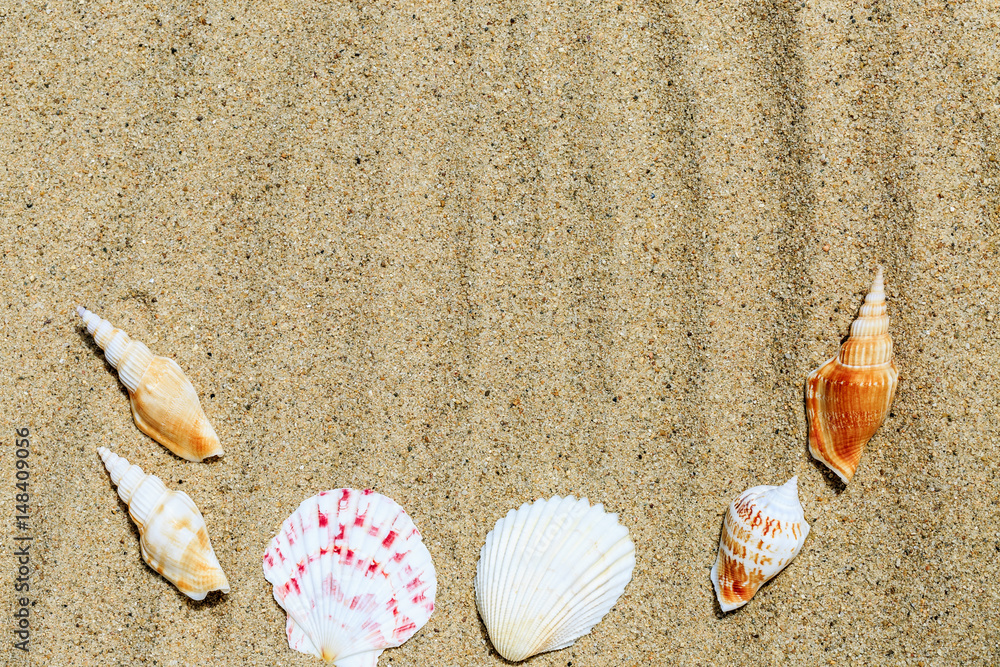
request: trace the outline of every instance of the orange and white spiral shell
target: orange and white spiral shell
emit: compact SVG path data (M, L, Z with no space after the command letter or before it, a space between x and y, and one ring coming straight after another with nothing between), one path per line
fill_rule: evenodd
M889 318L886 312L883 272L880 266L876 277L857 318L851 325L850 335L841 347L838 354L808 376L806 386L806 403L809 427L809 447L812 455L832 470L845 484L851 480L857 469L864 447L880 426L888 413L898 384L898 372L893 356L893 341L888 332Z
M184 594L195 600L203 600L210 591L219 590L229 594L230 586L210 542L204 518L190 497L182 491L169 490L158 477L144 473L141 468L101 446L98 451L117 489L118 495L128 506L130 516L141 532L140 549L142 557L148 565L172 583Z
M720 607L727 612L745 605L764 583L775 577L801 550L810 528L804 517L797 490L797 477L793 477L782 486L756 486L744 492L729 505L724 519L717 560L711 571L711 578Z
M133 340L124 332L85 308L78 307L77 311L97 343L104 351L106 359L117 370L122 383L128 388L133 418L139 429L177 455L187 460L198 462L212 456L221 456L223 451L218 437L202 408L194 387L175 361L169 358L154 356L144 344Z

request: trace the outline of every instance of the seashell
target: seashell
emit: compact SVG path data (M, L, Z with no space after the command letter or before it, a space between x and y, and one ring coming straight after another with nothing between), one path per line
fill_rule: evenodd
M127 334L84 308L78 307L77 312L83 319L88 331L103 350L108 361L118 371L120 379L128 389L133 417L139 429L177 455L189 461L199 462L208 457L222 455L223 451L215 431L205 414L192 384L175 361L164 357L154 357L143 343L131 340Z
M190 497L185 492L168 490L158 477L146 474L137 466L101 446L98 451L117 489L118 495L128 506L130 516L139 528L141 554L146 563L172 583L182 592L194 600L203 600L210 591L219 590L228 594L230 586L211 545L204 518Z
M522 661L534 655L567 647L586 634L611 610L631 580L635 562L635 550L627 529L617 521L617 514L607 514L600 504L591 507L586 498L558 497L527 503L498 520L481 550L475 580L476 604L494 647L501 656L510 661Z
M724 519L717 559L710 575L721 609L727 612L745 605L763 584L776 576L801 550L810 528L806 522L797 492L797 477L793 477L782 486L756 486L742 493L730 504Z
M808 375L806 386L806 403L809 425L809 446L811 454L838 475L844 483L850 482L857 469L863 448L881 425L890 408L898 382L898 372L893 357L893 342L888 332L889 320L886 311L882 266L876 277L857 318L852 324L850 335L836 356Z
M433 612L437 582L431 557L409 515L389 497L370 491L341 488L324 492L305 500L284 522L263 556L264 577L273 584L273 597L287 613L286 634L291 649L319 657L340 667L374 667L384 649L401 645L426 623Z

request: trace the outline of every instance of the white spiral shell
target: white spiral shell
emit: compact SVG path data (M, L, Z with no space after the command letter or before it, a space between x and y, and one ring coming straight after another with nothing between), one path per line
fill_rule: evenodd
M140 552L146 563L194 600L203 600L209 591L218 590L229 594L230 586L211 545L204 518L190 497L182 491L169 490L158 477L144 473L140 468L101 446L98 450L120 497L128 506L130 515L140 530Z

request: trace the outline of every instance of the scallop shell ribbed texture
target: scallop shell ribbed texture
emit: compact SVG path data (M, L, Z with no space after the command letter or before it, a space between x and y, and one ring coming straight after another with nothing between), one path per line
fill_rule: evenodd
M102 447L98 450L121 499L128 505L130 516L139 528L141 536L140 544L141 554L146 563L193 600L203 600L209 591L218 590L229 594L230 586L211 545L203 516L185 492L168 490L158 477L144 473L142 469Z
M879 267L877 275L857 318L852 324L850 335L841 347L838 355L810 374L806 384L806 400L809 428L809 445L812 456L825 464L846 483L852 479L858 466L864 447L877 430L888 413L898 384L898 373L893 356L893 342L888 330L882 267Z
M777 575L801 550L809 530L798 498L797 477L793 477L782 486L757 486L745 491L730 504L724 519L717 559L710 576L720 605L725 613L746 604L762 585Z
M536 654L565 648L590 632L615 604L631 579L635 563L635 550L627 529L617 521L617 515L606 513L600 504L591 507L587 500L559 496L530 504L526 503L497 522L482 548L475 579L476 604L495 648L506 660L520 661Z
M83 319L88 331L103 350L108 361L118 372L121 380L128 390L134 420L139 429L177 455L187 460L198 462L212 456L221 456L223 452L217 434L205 414L193 386L176 362L166 357L154 357L143 343L131 340L127 334L88 310L78 306L77 312Z
M374 667L384 649L401 645L425 624L433 611L437 582L431 557L409 515L393 500L376 492L342 488L324 492L303 501L296 511L287 518L263 555L263 568L266 579L273 584L273 597L287 612L286 632L290 648L319 657L340 667Z

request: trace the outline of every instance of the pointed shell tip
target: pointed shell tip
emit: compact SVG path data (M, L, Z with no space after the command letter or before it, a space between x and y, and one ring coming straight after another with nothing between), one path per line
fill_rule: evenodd
M884 273L882 265L878 265L876 275L872 287L873 289L870 291L884 291Z
M777 487L779 495L786 496L790 502L793 498L797 503L798 501L797 476L794 476L786 482L778 487Z

